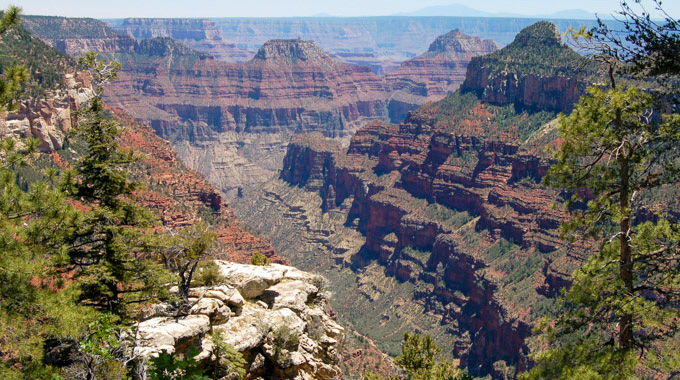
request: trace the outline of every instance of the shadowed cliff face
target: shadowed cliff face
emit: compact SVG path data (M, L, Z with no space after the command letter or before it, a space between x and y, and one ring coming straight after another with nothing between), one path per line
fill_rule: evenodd
M329 267L324 275L352 289L340 295L334 306L342 318L381 343L387 351L395 349L389 335L396 330L413 330L430 333L475 376L509 377L526 368L531 326L551 305L560 287L568 284L569 274L582 258L577 252L566 253L559 241L560 211L552 209L550 204L561 199L558 193L539 184L551 163L543 148L556 142L556 109L549 103L537 103L530 107L517 107L516 100L489 102L496 88L487 88L483 94L457 91L443 99L412 112L398 125L376 122L359 129L346 150L323 139L320 135L296 136L288 147L280 177L256 191L254 199L236 201L236 210L251 226L276 237L274 243L280 253L301 267ZM511 67L520 82L535 74L517 58L516 65L468 67L468 77L493 76ZM554 28L540 24L520 36L530 52L545 47L546 41L554 41ZM531 56L526 62L540 63L545 70L541 75L565 75L575 70L570 60L541 62L541 56ZM512 50L502 49L493 54L511 59ZM267 209L278 209L280 216L268 214ZM305 254L296 253L292 241L298 245ZM303 218L304 223L293 222L293 218Z

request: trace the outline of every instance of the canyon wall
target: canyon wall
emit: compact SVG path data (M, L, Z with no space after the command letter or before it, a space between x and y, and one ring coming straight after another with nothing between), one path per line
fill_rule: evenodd
M561 112L569 112L575 103L585 91L586 86L591 83L590 79L594 72L594 68L583 64L584 58L562 44L560 35L554 25L544 21L535 24L519 33L514 41L504 49L484 57L474 58L469 62L469 70L461 89L466 92L475 92L486 103L499 105L512 103L521 108L537 110L551 110Z
M527 367L531 327L550 308L560 287L568 284L571 271L582 259L578 252L567 252L561 245L558 232L563 215L550 204L561 199L559 192L543 187L540 182L551 163L543 147L556 143L556 107L546 103L516 107L517 97L505 103L486 101L495 88L487 88L485 93L458 90L442 100L413 111L398 125L374 122L357 131L346 149L313 134L294 137L287 151L280 177L257 189L254 198L236 200L235 212L255 228L272 236L277 251L302 268L322 268L331 281L348 288L333 303L342 321L377 340L387 352L396 352L395 331L416 331L430 334L473 375L511 378ZM510 67L521 82L534 73L523 65L498 67L493 60L511 55L517 44L525 44L529 51L543 51L550 60L542 62L542 75L548 82L562 76L568 85L575 79L568 74L575 69L572 51L560 42L554 25L539 23L520 32L516 45L499 50L490 62L478 57L481 64L468 66L468 79L485 75L478 68L486 66L490 77ZM539 63L541 55L525 57L523 62ZM568 109L572 104L567 96L560 105Z
M135 42L133 38L116 33L106 24L90 18L70 18L55 16L27 16L22 19L23 26L34 35L58 50L74 57L79 57L90 51L111 54L121 52L133 52Z
M297 40L274 40L264 45L253 59L243 64L229 64L190 52L178 54L181 50L173 40L141 40L139 52L130 57L117 56L124 64L120 80L108 89L106 99L109 104L125 109L138 119L147 121L162 136L171 140L185 162L200 171L228 197L238 196L238 189L253 183L260 183L279 169L286 145L292 133L318 131L329 137L346 138L365 121L386 119L389 89L383 80L372 73L368 67L354 66L335 62L312 42ZM161 52L157 49L145 55L147 45L161 42L169 46Z
M159 135L170 140L183 161L206 176L227 197L232 199L242 193L242 188L265 181L280 169L286 146L293 133L317 131L329 137L348 140L354 130L364 123L374 120L399 121L409 111L428 101L441 98L460 81L462 73L471 57L493 50L493 43L458 33L443 36L433 43L431 52L418 58L416 64L405 63L402 76L378 77L366 66L348 65L337 61L311 41L295 40L273 40L265 43L251 60L240 64L229 64L191 48L177 39L197 46L221 38L212 22L200 20L125 19L117 28L141 39L136 41L127 35L118 35L103 23L87 18L69 24L66 18L30 18L30 29L53 45L73 55L83 54L83 47L99 48L106 56L123 64L120 79L107 88L106 101L117 108L124 109L138 120L149 123ZM76 46L70 43L79 35L81 43ZM109 47L104 41L115 41ZM204 44L203 50L210 51Z

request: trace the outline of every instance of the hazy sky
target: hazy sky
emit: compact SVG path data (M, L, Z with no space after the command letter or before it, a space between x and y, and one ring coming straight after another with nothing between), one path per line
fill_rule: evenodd
M608 14L620 9L620 0L567 0L559 1L537 0L103 0L20 0L12 1L0 0L0 6L4 9L7 5L14 4L23 7L25 14L56 15L78 17L111 18L138 17L274 17L307 16L323 13L339 16L362 16L385 15L411 11L430 6L456 3L487 12L507 12L530 15L539 14L547 14L566 9L582 9L593 13ZM680 16L680 0L665 0L664 5L665 10L676 18Z

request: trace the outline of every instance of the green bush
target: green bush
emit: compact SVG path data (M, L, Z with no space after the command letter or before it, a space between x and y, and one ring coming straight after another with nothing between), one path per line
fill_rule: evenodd
M251 264L254 265L263 266L270 265L271 263L270 259L263 254L258 251L257 251L252 254L251 259Z
M212 337L212 341L215 346L216 364L213 375L217 378L242 379L246 374L245 367L247 363L242 354L233 347L225 342L222 332L218 331Z
M299 335L297 331L287 326L283 325L273 332L273 339L272 339L275 351L276 356L280 355L284 349L291 351L296 350L299 344Z
M226 279L221 273L218 265L213 261L204 261L199 264L198 270L194 279L194 283L199 286L205 286L207 287L220 285L226 283Z
M194 359L199 354L199 350L195 347L191 347L183 358L179 358L172 354L170 354L165 351L161 352L158 357L150 358L151 366L149 374L151 380L209 380L208 376L204 376L205 371L199 368L200 363Z

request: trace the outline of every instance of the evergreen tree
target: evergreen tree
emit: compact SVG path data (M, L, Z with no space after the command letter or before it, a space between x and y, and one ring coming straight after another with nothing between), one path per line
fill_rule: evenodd
M645 59L639 55L629 55L607 44L599 44L598 58L608 63L609 86L591 87L568 117L560 116L558 133L563 142L555 156L556 161L544 180L547 185L566 190L574 196L566 204L571 220L562 226L562 234L570 243L582 238L579 243L590 254L585 263L573 274L573 283L560 302L560 315L554 320L547 319L539 326L550 348L533 356L538 365L523 377L527 379L568 378L618 379L658 373L663 374L679 368L680 360L677 349L680 320L680 227L676 215L669 210L651 211L666 202L663 197L675 194L680 178L680 115L669 111L667 98L630 86L620 86L620 58L634 59L633 66ZM606 38L595 31L579 35L601 42Z
M139 159L131 150L122 150L117 140L122 131L121 125L108 117L102 101L103 85L117 78L119 63L97 60L97 54L89 53L80 60L82 67L89 70L92 76L95 95L81 113L81 119L75 134L84 140L87 150L77 162L74 170L67 174L62 185L74 201L84 204L89 209L72 237L67 259L74 270L81 294L80 298L85 303L121 316L125 316L128 305L152 301L162 289L159 285L164 273L149 257L149 253L144 251L146 230L155 224L155 220L150 213L135 202L133 193L142 187L139 183L131 181L126 168Z
M401 348L401 355L396 358L396 362L406 373L408 379L417 380L466 380L471 378L462 372L451 360L445 359L439 359L441 351L429 334L422 337L418 334L405 332Z
M26 192L18 184L16 171L31 163L31 158L37 149L37 142L32 139L17 140L11 137L4 137L0 143L0 359L0 378L6 379L23 378L39 379L52 378L55 370L44 364L44 348L46 339L57 337L77 337L80 333L81 327L94 317L91 311L75 305L73 294L54 270L52 258L66 249L66 240L80 216L79 212L67 204L63 193L54 187L55 172L47 169L44 174L46 180L33 183ZM4 71L0 86L0 109L13 109L21 90L21 85L28 77L26 69L22 67L11 67ZM10 7L3 15L0 21L0 35L6 32L20 22L20 8Z
M16 108L16 102L20 94L22 88L22 84L28 80L28 72L24 66L10 66L5 69L0 80L0 111L7 109L12 110ZM21 8L15 6L11 6L3 12L0 21L0 37L13 27L20 25L21 21Z

